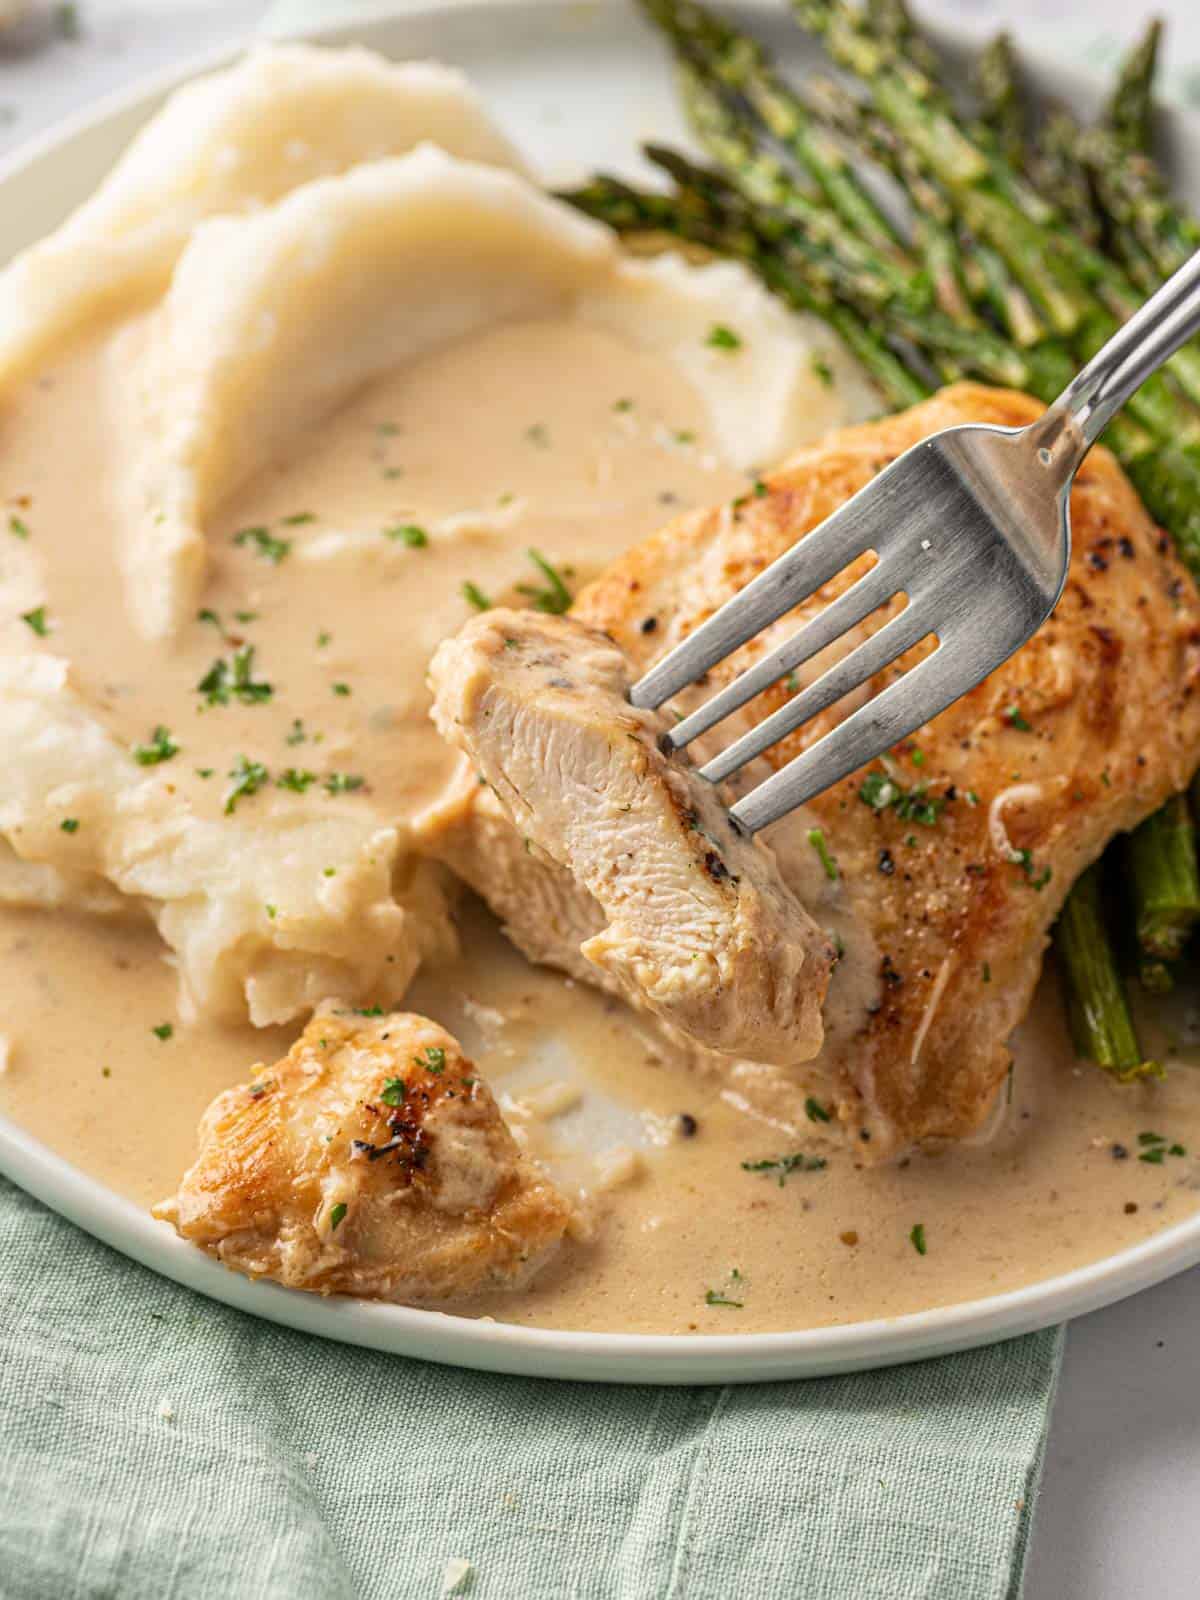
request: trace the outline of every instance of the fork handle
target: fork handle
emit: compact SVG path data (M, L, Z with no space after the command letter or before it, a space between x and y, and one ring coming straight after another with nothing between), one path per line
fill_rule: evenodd
M1069 468L1072 472L1124 402L1200 328L1200 251L1196 252L1119 328L1050 407L1037 430L1049 448L1061 447L1075 458Z

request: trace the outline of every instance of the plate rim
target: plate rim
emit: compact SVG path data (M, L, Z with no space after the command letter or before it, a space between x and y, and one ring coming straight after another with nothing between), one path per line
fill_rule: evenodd
M531 1327L423 1308L322 1296L244 1277L177 1236L169 1225L79 1169L0 1113L0 1174L95 1239L186 1288L269 1321L332 1340L460 1367L556 1379L634 1383L700 1384L778 1381L883 1367L973 1348L1035 1331L1116 1302L1200 1262L1200 1213L1092 1263L1003 1293L894 1317L782 1332L714 1334L608 1333ZM342 43L362 30L475 13L495 23L502 11L578 10L571 0L383 0L355 16L284 34L239 34L219 47L147 74L58 121L0 159L0 189L83 134L149 104L186 81L226 64L252 45L296 40L320 44ZM1038 53L1028 57L1039 70L1086 93L1096 90L1097 75ZM979 31L938 23L928 30L949 50L962 53L978 46ZM1166 106L1167 121L1189 128L1200 146L1200 119L1174 105ZM776 18L781 8L770 0L737 0L737 10ZM630 10L621 0L601 0L602 11Z

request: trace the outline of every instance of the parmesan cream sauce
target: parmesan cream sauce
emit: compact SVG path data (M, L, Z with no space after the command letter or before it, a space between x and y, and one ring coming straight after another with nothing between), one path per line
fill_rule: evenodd
M607 336L561 321L502 327L447 348L363 394L239 496L212 530L207 612L167 647L140 639L125 618L106 486L119 442L98 400L105 341L98 335L13 398L0 440L0 500L29 536L0 534L0 579L16 561L36 561L54 634L47 644L72 660L81 690L129 745L165 723L182 746L169 774L201 815L220 815L235 755L362 775L361 803L404 825L439 795L454 762L426 719L425 665L435 644L468 616L464 581L495 601L519 601L518 585L544 583L525 553L537 547L578 587L632 542L683 508L742 493L746 481L716 463L698 398L673 370ZM1200 1208L1200 1170L1190 1153L1143 1163L1137 1135L1150 1130L1200 1152L1200 1076L1180 1064L1165 1084L1122 1089L1072 1058L1050 979L1017 1038L1011 1089L988 1141L918 1155L890 1169L862 1169L846 1149L824 1149L819 1120L796 1135L713 1076L672 1057L647 1024L604 996L524 962L475 902L460 907L461 956L419 975L407 1002L458 1034L496 1090L517 1136L566 1183L588 1194L591 1222L529 1290L460 1308L534 1326L661 1332L785 1330L901 1314L1006 1290L1097 1260ZM0 1110L92 1176L146 1207L171 1192L194 1154L196 1122L213 1095L287 1050L295 1030L234 1028L177 1016L176 976L157 936L143 920L0 907L1 1031L7 1046ZM277 686L271 702L199 714L195 684L232 637L255 644L257 673ZM249 526L293 542L277 565L232 536ZM818 1170L745 1169L803 1150L827 1156ZM20 618L0 618L3 648L28 649Z

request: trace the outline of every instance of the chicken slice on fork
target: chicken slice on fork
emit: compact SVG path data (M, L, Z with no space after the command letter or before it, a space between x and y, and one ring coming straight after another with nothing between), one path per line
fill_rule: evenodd
M610 640L570 618L498 609L475 618L436 651L430 670L435 720L443 736L463 750L533 851L565 871L596 908L579 953L618 990L710 1050L770 1062L802 1061L816 1054L822 1039L821 1007L834 955L832 945L781 878L769 849L735 832L720 794L684 762L659 750L667 718L628 705L629 663Z
M174 1197L155 1208L155 1214L234 1269L295 1288L404 1302L441 1301L496 1287L517 1288L555 1253L574 1212L550 1181L519 1151L486 1084L451 1035L423 1017L398 1012L369 1018L325 1004L284 1059L216 1098L200 1122L200 1154Z

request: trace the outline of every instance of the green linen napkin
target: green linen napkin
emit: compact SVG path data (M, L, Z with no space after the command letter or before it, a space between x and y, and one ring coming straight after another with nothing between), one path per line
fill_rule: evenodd
M455 1371L316 1340L240 1314L165 1281L107 1249L0 1179L0 1592L6 1600L399 1600L454 1592L488 1600L708 1600L758 1595L816 1600L1016 1600L1020 1582L1062 1343L1061 1329L919 1365L827 1380L743 1387L661 1389L553 1383ZM271 13L272 31L356 11L338 0L293 0Z
M885 1372L784 1384L681 1389L568 1384L461 1372L316 1340L208 1302L115 1254L0 1179L0 1595L14 1600L435 1600L464 1562L471 1566L456 1592L484 1600L732 1600L755 1595L813 1600L1016 1600L1062 1340L1058 1331Z

